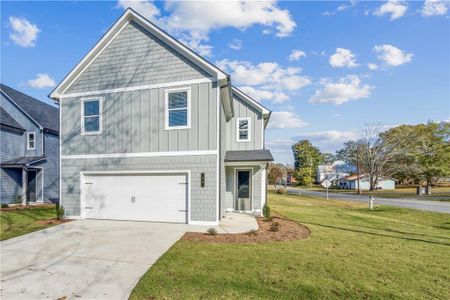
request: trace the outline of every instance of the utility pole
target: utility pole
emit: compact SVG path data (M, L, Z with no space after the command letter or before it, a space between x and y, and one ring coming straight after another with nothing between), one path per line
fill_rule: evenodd
M360 185L360 176L359 159L359 148L360 148L358 144L357 146L357 154L356 152L357 160L357 186L358 184L357 190L357 194L359 195L361 194Z

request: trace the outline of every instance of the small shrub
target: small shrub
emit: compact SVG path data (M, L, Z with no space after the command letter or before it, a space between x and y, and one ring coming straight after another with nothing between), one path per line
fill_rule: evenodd
M274 222L271 224L270 231L275 232L279 231L279 224L278 222Z
M256 236L258 234L257 230L253 229L247 232L247 234L251 236Z
M270 219L271 217L271 210L269 206L268 206L266 202L263 207L263 215L265 219Z
M56 216L58 220L62 220L64 218L65 210L63 206L59 205L59 203L56 203Z
M1 206L1 208L8 208L8 204L4 203L2 203Z
M13 200L14 203L20 206L21 205L22 205L23 200L23 196L21 195L16 195Z
M276 190L277 195L278 194L281 194L285 195L286 193L286 189L284 188L280 188Z
M207 234L209 235L216 236L217 234L217 230L214 228L210 228L207 230Z

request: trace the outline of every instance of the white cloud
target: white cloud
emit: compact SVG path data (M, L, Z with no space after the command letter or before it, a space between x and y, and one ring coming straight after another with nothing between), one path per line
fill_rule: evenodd
M341 114L336 114L338 113L332 115L332 116L337 118L341 117Z
M53 78L51 78L48 74L42 73L38 73L40 74L37 74L35 79L28 80L27 82L30 87L39 89L50 88L56 86L56 84Z
M242 40L237 39L233 39L228 45L231 49L238 50L242 49Z
M450 6L450 2L445 0L426 0L423 7L421 11L423 16L428 16L445 15L447 12Z
M377 64L373 63L368 63L368 65L367 65L370 70L377 70L379 68Z
M271 117L269 121L268 127L271 128L285 129L288 128L301 128L307 126L308 124L297 116L295 113L288 111L281 111L277 112L272 112Z
M321 15L328 16L335 15L339 12L341 12L353 7L357 5L359 1L357 0L350 0L348 3L338 6L336 10L334 11L326 11Z
M354 75L349 75L338 80L339 81L334 82L324 79L321 82L321 88L316 91L314 96L309 99L309 103L331 103L337 105L339 105L351 100L357 100L369 97L370 93L373 88L367 84L363 84L358 76Z
M378 54L378 58L386 64L390 66L399 66L403 64L407 63L411 61L413 57L413 53L407 53L403 50L396 47L388 44L383 44L385 45L376 45L374 48L374 52Z
M303 51L297 49L293 49L289 57L289 61L298 61L300 58L305 57L306 57L306 53Z
M345 67L350 68L357 67L358 65L355 57L351 50L343 48L336 48L336 53L330 56L329 61L330 65L334 68Z
M349 140L357 140L360 136L357 131L350 131L352 130L346 131L331 130L327 131L319 131L315 132L303 133L297 137L293 138L295 141L303 139L307 139L315 146L319 147L322 152L333 152L341 148L343 143Z
M263 100L271 101L274 103L283 103L289 100L289 98L287 94L283 92L273 92L269 90L257 89L253 87L247 86L243 86L239 88L251 97L258 101L265 101Z
M228 27L232 27L244 30L255 25L260 25L266 27L264 30L269 30L279 37L285 37L291 35L296 26L296 24L288 10L279 8L276 1L167 1L164 6L165 16L161 16L160 10L154 5L153 1L149 0L129 1L131 0L118 0L118 7L125 8L129 6L179 38L184 42L187 42L190 47L204 55L211 55L211 46L207 45L210 31Z
M311 83L310 79L305 76L300 75L302 69L290 67L284 68L274 62L264 62L255 65L246 61L232 61L227 59L216 62L219 67L230 74L234 83L243 89L251 96L258 100L269 100L278 103L284 102L288 100L287 92L296 91Z
M27 19L10 16L9 19L9 25L12 31L10 33L10 38L18 45L24 47L34 47L40 30L35 24L30 23Z
M407 4L405 2L396 0L389 0L389 1L379 7L374 13L374 15L379 16L390 15L390 20L394 20L404 16L408 8Z

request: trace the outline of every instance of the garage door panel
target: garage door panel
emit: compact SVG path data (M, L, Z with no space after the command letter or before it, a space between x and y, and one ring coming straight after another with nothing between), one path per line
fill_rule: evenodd
M130 175L118 174L116 175L90 175L85 177L85 197L84 210L86 218L112 219L123 220L152 221L187 223L187 174L150 174Z

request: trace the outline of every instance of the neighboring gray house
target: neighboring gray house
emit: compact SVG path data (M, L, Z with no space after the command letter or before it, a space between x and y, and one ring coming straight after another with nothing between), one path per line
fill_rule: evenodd
M1 203L13 203L17 196L22 196L22 201L26 203L56 201L59 197L59 115L58 108L51 106L0 83L0 124L0 160L1 164L0 179L0 197Z
M349 189L353 190L358 189L358 175L351 175L343 178L339 179L338 183L338 187L342 189ZM388 190L395 190L395 179L394 179L384 177L379 180L375 189ZM360 190L370 190L370 184L369 179L367 175L361 175L359 180Z
M68 217L171 222L211 225L217 224L227 210L260 214L266 199L266 164L273 159L270 151L264 149L265 129L271 112L231 85L231 77L131 9L127 10L94 47L54 90L50 96L61 104L61 201Z

